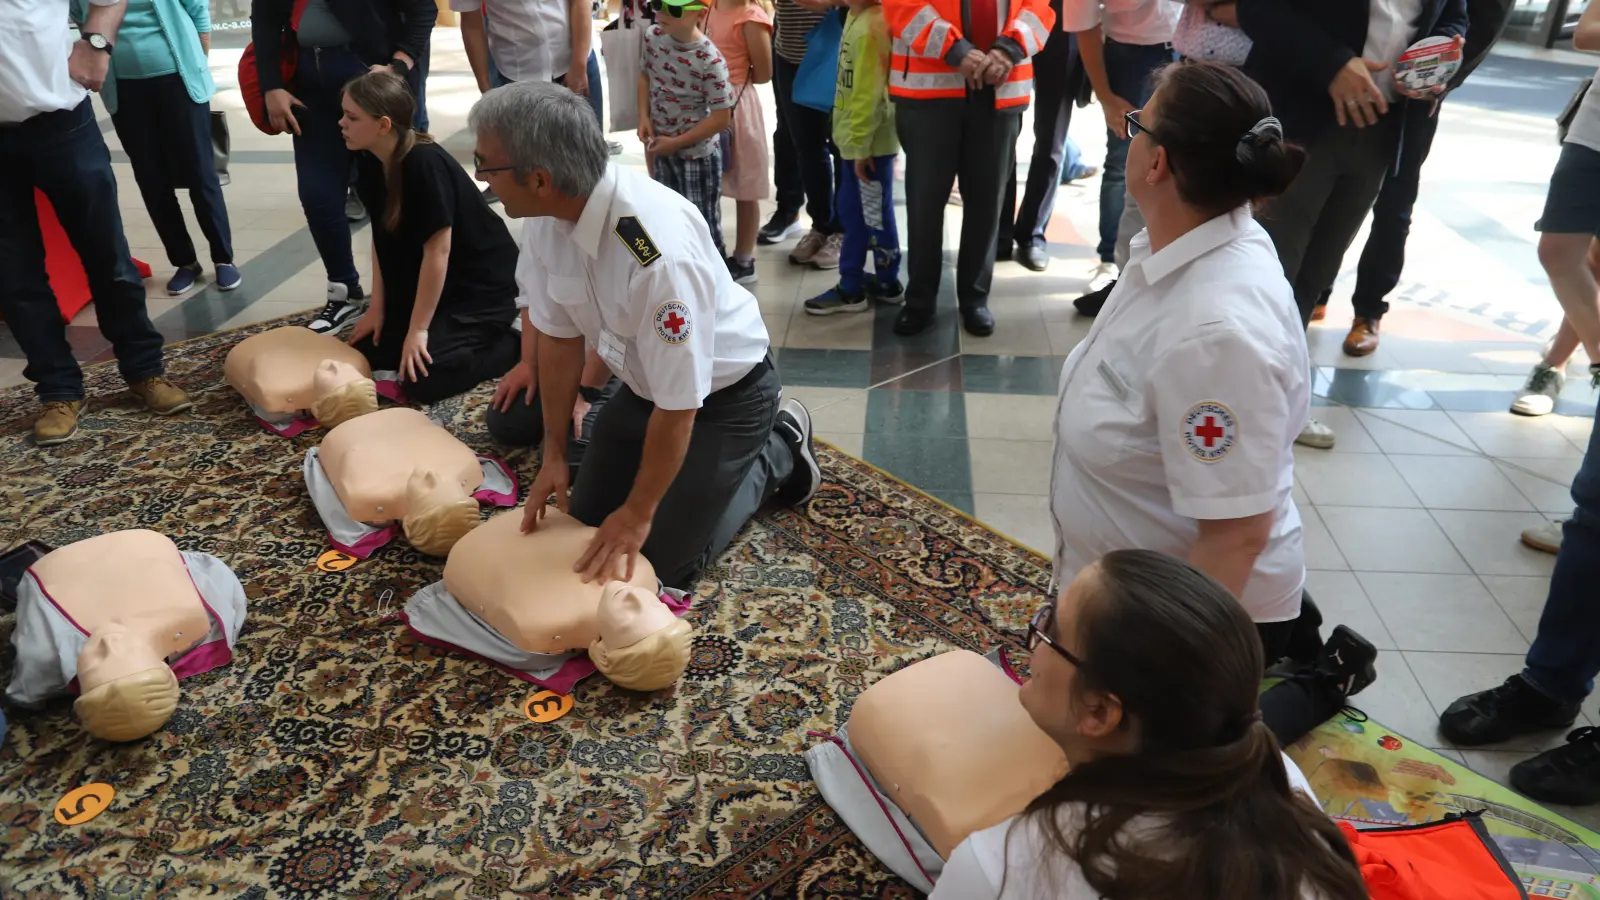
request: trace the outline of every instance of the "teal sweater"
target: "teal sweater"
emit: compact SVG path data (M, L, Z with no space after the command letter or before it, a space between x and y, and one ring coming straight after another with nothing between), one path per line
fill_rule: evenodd
M211 31L207 0L153 0L160 35L164 36L191 99L198 103L208 102L216 90L199 37L200 33ZM117 66L114 58L100 95L108 111L114 114L117 110L116 88ZM86 21L86 0L73 0L74 16L78 22Z

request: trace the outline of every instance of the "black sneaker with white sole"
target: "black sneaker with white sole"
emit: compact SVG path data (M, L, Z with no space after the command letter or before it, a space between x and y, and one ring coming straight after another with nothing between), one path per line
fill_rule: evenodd
M327 292L327 301L321 311L307 326L311 331L321 334L335 334L362 312L362 306L360 302L364 297L359 285L353 287L337 282L329 282Z
M758 243L765 245L781 243L790 238L799 236L804 229L798 220L799 212L778 209L758 231Z
M775 429L790 447L794 455L794 469L787 481L780 487L773 498L778 505L792 507L801 506L809 502L819 489L822 479L820 468L814 449L811 417L805 406L795 399L787 399L782 402Z
M1355 696L1376 680L1375 662L1378 656L1374 645L1357 633L1343 625L1338 625L1322 648L1316 666L1318 672L1333 677L1345 697Z

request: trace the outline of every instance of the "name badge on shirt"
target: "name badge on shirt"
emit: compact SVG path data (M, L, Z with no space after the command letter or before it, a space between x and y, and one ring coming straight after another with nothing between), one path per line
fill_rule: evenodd
M626 344L621 338L609 330L602 329L598 345L598 353L614 374L621 376L624 371L626 356Z

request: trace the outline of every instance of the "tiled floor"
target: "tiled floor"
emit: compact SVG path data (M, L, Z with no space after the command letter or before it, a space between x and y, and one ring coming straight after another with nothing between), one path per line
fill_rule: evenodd
M1534 257L1532 226L1556 152L1545 114L1507 112L1491 97L1475 107L1470 83L1446 107L1410 242L1408 268L1376 355L1356 361L1339 351L1351 272L1342 277L1331 316L1311 331L1317 414L1340 433L1337 449L1297 452L1297 493L1306 527L1310 588L1331 621L1347 623L1382 647L1379 682L1359 698L1360 707L1412 738L1437 747L1436 716L1457 695L1496 684L1517 668L1537 623L1554 559L1517 543L1520 529L1568 510L1567 488L1590 434L1596 395L1574 376L1554 417L1514 418L1505 409L1560 317ZM1052 543L1047 501L1055 384L1062 360L1089 327L1071 308L1092 264L1098 180L1062 189L1051 231L1054 265L1038 276L1009 263L997 267L992 306L1000 323L994 337L976 339L957 332L951 295L935 328L909 341L891 335L892 311L815 319L802 313L801 300L832 285L832 274L790 267L783 248L762 249L757 292L789 391L812 407L820 436L1038 549ZM209 289L177 301L159 289L170 273L124 163L116 164L130 245L154 267L150 314L172 340L320 306L324 278L299 211L288 141L251 131L232 86L241 39L223 34L212 57L221 91L214 105L230 111L235 142L232 183L226 190L246 285L226 296ZM438 31L428 101L437 135L464 159L471 151L464 116L476 93L455 31ZM1561 739L1555 736L1451 756L1499 779L1518 758ZM84 360L110 357L89 309L73 323L71 340ZM1096 162L1100 116L1092 109L1077 115L1072 132ZM0 329L0 385L21 381L20 352ZM639 165L637 142L621 134L624 164ZM356 229L356 259L368 265L367 232ZM1484 158L1519 160L1516 169L1481 167ZM947 234L956 234L961 207L947 211Z

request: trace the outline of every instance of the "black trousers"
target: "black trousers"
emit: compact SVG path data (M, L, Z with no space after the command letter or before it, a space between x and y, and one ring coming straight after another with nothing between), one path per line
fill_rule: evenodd
M811 227L827 235L842 231L837 218L834 199L844 166L832 141L831 115L793 102L793 89L799 66L775 55L773 59L773 85L780 121L789 134L793 165L803 186L807 214L813 222ZM783 188L794 183L780 174L778 178L780 191L779 200L783 201ZM779 157L779 172L784 171Z
M780 400L780 379L769 361L763 361L742 381L709 395L695 417L691 440L680 471L658 506L652 530L641 550L666 586L693 591L704 568L727 547L739 530L793 473L794 457L789 445L774 431ZM627 500L640 466L648 423L655 406L624 385L597 416L587 453L569 497L573 517L596 528Z
M1352 298L1355 316L1378 320L1390 310L1386 296L1398 285L1403 271L1406 241L1409 235L1415 203L1419 194L1421 169L1430 151L1438 125L1438 115L1426 116L1413 113L1404 120L1398 167L1386 175L1372 211L1372 224L1358 264L1357 279ZM1326 305L1331 294L1331 287L1319 299L1318 305Z
M906 198L908 226L906 307L931 308L936 304L943 268L944 211L958 177L963 205L963 221L957 258L956 293L961 310L986 307L991 286L1004 183L1013 173L1015 145L1021 122L1020 110L996 110L993 89L972 92L966 99L898 101L895 108L898 138L906 153Z
M428 374L415 381L405 381L401 384L409 401L421 403L431 403L466 392L484 381L500 377L512 368L520 357L520 338L509 322L461 323L442 314L436 315L429 329L427 350L433 361L426 364ZM375 370L398 370L411 312L410 305L386 307L383 328L375 344L370 336L354 344Z
M526 402L522 394L516 395L508 409L504 413L491 406L485 414L485 425L492 439L503 445L517 447L539 446L544 438L544 423L541 397L536 389L532 402ZM583 423L581 434L570 434L567 443L567 459L570 471L576 473L580 467L594 429L594 424L600 412L621 387L621 380L612 375L602 389L600 399L592 403Z
M775 103L776 123L771 146L773 151L775 194L778 211L795 216L805 205L804 187L800 177L796 153L786 117L786 103Z
M1320 611L1308 593L1303 593L1300 615L1295 619L1279 622L1255 624L1263 645L1265 663L1269 667L1285 657L1289 657L1298 662L1315 663L1324 644L1319 631L1323 621Z
M143 79L119 79L116 84L118 109L112 117L115 129L131 164L138 188L172 266L179 267L195 264L199 258L175 193L177 187L186 187L201 230L208 242L212 263L233 262L230 227L224 197L215 168L209 104L192 101L179 73Z
M1001 205L996 250L997 257L1008 257L1014 241L1020 247L1042 247L1046 246L1045 232L1051 217L1065 159L1065 146L1074 103L1085 76L1078 54L1076 38L1073 33L1053 29L1044 47L1034 58L1035 88L1033 129L1034 141L1026 187L1020 209L1016 204L1017 166L1013 147L1013 163Z

